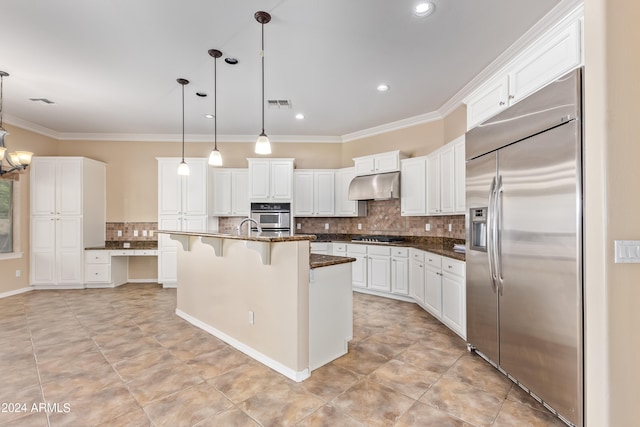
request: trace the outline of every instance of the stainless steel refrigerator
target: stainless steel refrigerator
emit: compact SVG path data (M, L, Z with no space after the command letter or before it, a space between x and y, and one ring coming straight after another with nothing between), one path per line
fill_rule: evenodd
M469 349L478 353L540 400L568 423L583 426L583 264L582 119L582 68L566 75L466 133L466 193L467 338Z

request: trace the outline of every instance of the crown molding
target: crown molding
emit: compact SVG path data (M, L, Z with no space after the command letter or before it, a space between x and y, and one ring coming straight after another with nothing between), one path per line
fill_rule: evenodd
M435 121L443 118L438 111L435 111L392 122L355 132L343 135L342 138L342 142L349 142L355 140L373 136L418 125Z
M20 128L26 130L45 136L58 140L61 139L58 132L37 124L27 121L11 115L4 114L3 121L9 124Z

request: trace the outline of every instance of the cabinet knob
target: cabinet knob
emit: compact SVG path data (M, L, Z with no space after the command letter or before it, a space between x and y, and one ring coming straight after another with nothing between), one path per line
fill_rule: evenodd
M500 101L499 104L501 106L505 105L505 102L504 101Z
M516 97L513 95L509 95L509 99L513 99Z

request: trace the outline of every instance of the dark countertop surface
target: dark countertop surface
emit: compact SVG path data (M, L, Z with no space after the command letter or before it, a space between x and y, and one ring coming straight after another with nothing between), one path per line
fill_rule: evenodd
M426 237L400 236L406 239L402 242L386 243L382 243L358 241L351 241L353 235L339 235L341 234L326 235L318 234L316 242L333 242L353 244L379 245L397 247L407 247L429 252L455 259L461 261L466 261L465 253L454 252L453 247L454 244L464 244L464 240L460 239L443 238L439 237Z
M310 256L310 268L312 269L321 267L325 267L339 264L355 262L356 258L338 256L319 254L315 254L311 253Z
M312 234L305 234L283 235L277 232L251 232L248 234L237 235L239 234L229 234L210 232L193 232L166 230L158 230L158 233L202 237L207 237L228 239L249 241L268 242L284 242L310 240L316 240L316 236Z

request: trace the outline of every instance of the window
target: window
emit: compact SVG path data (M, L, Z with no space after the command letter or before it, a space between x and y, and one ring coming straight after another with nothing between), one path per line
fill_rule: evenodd
M0 254L12 253L14 249L13 244L13 189L13 181L9 180L0 180Z

